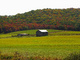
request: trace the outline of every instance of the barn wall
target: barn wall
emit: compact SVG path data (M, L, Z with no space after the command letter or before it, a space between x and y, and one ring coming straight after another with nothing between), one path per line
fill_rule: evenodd
M36 34L36 36L47 36L48 34L48 32L43 32L37 31Z

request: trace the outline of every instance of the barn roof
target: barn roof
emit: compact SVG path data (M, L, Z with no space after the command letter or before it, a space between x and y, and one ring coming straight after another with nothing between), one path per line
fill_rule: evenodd
M41 32L49 32L46 30L38 30Z

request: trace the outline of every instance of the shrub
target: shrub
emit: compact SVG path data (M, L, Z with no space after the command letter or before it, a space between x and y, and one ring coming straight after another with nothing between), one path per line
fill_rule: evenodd
M80 60L80 53L71 53L70 55L63 59L64 60Z

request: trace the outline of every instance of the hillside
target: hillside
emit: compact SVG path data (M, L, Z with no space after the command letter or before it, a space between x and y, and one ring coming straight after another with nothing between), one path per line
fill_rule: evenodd
M54 29L69 30L75 30L80 31L80 9L68 8L70 9L45 9L39 10L41 9L37 10L33 10L29 12L26 12L22 14L18 14L13 16L0 16L0 33L6 33L14 31L22 30L33 29L41 29L39 28L44 29L42 28L50 29Z

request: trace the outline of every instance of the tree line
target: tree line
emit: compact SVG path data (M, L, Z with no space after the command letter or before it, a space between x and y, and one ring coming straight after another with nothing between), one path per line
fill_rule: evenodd
M16 31L22 30L33 29L53 29L68 30L73 30L80 31L80 10L78 7L77 9L73 8L70 8L66 9L42 9L41 11L41 9L29 11L30 12L26 12L22 14L19 14L19 13L15 15L11 16L0 16L0 33L6 33Z

